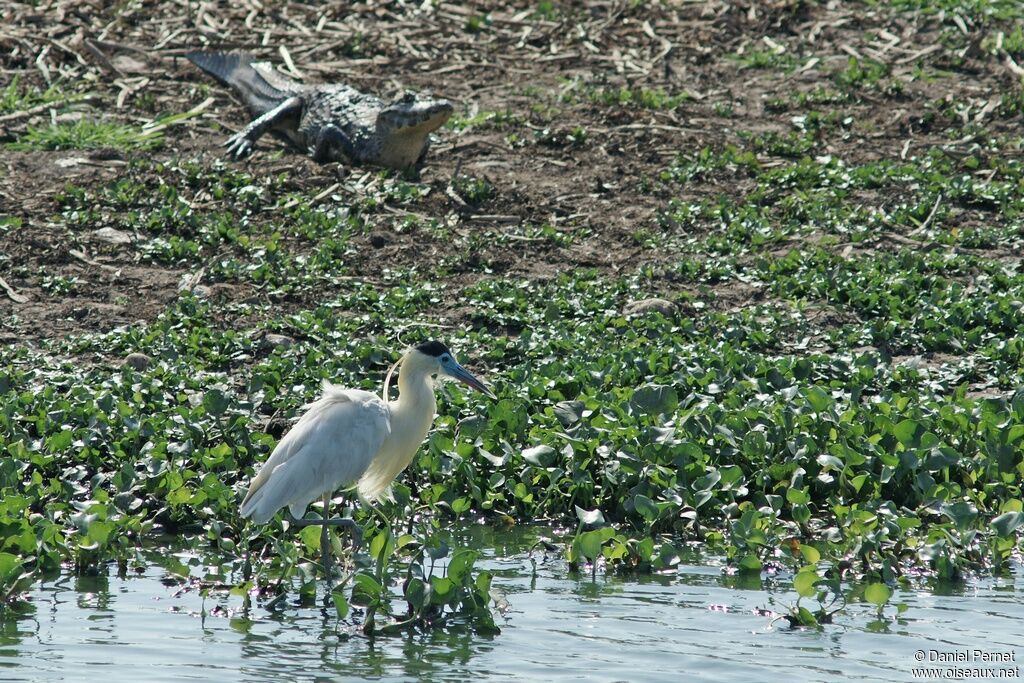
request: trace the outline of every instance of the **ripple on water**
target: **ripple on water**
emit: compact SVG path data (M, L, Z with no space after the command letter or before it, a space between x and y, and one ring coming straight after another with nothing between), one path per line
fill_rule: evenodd
M571 576L558 558L539 563L535 575L526 554L539 532L519 530L495 541L494 531L469 531L461 542L486 550L479 566L495 572L494 586L512 603L499 635L490 638L466 633L433 633L367 640L350 624L338 625L332 610L290 606L274 614L256 607L250 621L201 615L205 602L196 592L181 593L161 583L165 571L154 565L139 577L66 577L35 586L27 614L0 616L0 680L9 681L101 680L105 683L124 681L347 679L515 680L732 681L781 677L788 681L910 681L915 650L955 651L967 648L1011 652L1020 647L1020 620L1024 615L1024 582L1017 578L980 581L960 591L898 591L893 600L910 606L899 622L875 623L873 607L852 604L823 630L790 630L756 610L782 610L796 598L773 581L736 583L712 565L684 565L677 574L628 578ZM211 595L204 607L225 606L230 617L238 617L239 599ZM486 548L499 548L508 555L498 557Z

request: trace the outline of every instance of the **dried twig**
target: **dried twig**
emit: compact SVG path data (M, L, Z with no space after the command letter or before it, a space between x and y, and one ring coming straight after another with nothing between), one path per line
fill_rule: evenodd
M925 231L931 223L937 213L943 198L941 191L937 197L935 202L929 214L919 227L914 230L911 234Z
M0 276L0 286L11 300L17 303L24 303L28 301L28 298L18 293Z
M84 96L81 97L45 103L0 116L0 124L6 123L35 115L51 109L58 109L70 104L89 103L99 100L94 96Z

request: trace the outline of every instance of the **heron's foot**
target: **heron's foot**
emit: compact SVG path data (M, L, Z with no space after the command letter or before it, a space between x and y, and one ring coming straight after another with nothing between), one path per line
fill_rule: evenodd
M326 520L322 520L325 529L329 526L336 526L348 528L353 540L353 553L357 552L361 547L363 535L363 528L350 518L333 518Z
M290 523L298 527L312 526L316 525L323 526L339 526L348 528L356 536L361 540L362 534L362 529L353 519L349 518L310 519L299 519L289 518Z
M353 538L353 553L357 552L361 546L363 534L362 528L351 518L305 519L295 519L290 514L286 516L290 523L299 528L310 526L321 526L321 551L323 559L323 567L325 576L329 581L332 574L332 563L330 543L328 528L333 526L348 528Z

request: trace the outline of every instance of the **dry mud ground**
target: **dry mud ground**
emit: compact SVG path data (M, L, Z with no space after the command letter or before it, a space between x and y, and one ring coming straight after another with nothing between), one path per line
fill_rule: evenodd
M260 177L283 176L282 188L319 204L362 202L381 179L373 169L320 165L266 138L252 159L223 162L221 143L249 119L237 101L181 57L189 50L206 47L246 50L291 69L308 82L340 80L387 97L407 88L430 91L456 101L459 124L440 129L420 182L430 191L408 202L382 201L364 212L370 229L356 236L344 266L349 277L378 278L382 269L432 268L456 240L468 254L447 275L456 286L499 275L543 278L584 266L613 274L661 264L677 255L658 246L667 227L657 219L673 198L689 202L721 195L740 197L751 188L709 172L677 184L652 183L677 159L694 159L702 149L749 148L750 136L791 133L795 114L777 103L836 88L837 77L855 57L885 65L887 87L859 89L854 97L818 107L852 123L824 130L812 154L836 156L850 164L920 155L935 145L950 144L948 131L974 120L994 134L1019 134L1020 117L993 117L1002 95L1020 87L1020 67L991 41L1003 27L963 13L914 11L914 3L689 1L568 3L327 2L43 2L7 2L0 11L0 86L22 91L58 83L65 94L87 97L71 106L14 107L0 115L0 143L17 142L33 127L84 117L140 126L166 115L200 108L200 113L163 129L163 145L153 150L83 149L18 151L0 145L0 340L33 342L155 318L176 296L183 281L205 284L226 300L264 300L269 295L247 281L219 283L202 269L217 253L201 252L193 262L169 263L149 258L139 247L150 236L139 230L124 245L107 243L94 232L111 224L102 214L91 225L69 225L58 198L68 184L95 189L121 178L153 183L133 161L145 156L169 166L191 161L214 171L221 164ZM716 307L743 306L766 295L728 281L702 294ZM450 186L457 174L487 181L494 191L478 204L466 203ZM314 289L281 297L276 303L285 308L309 307L331 294ZM883 249L915 242L895 229L851 248ZM985 208L959 207L955 218L965 226L990 220ZM448 234L401 227L409 217L440 220ZM863 203L882 207L901 201L884 190L863 196ZM268 224L284 219L284 200L261 214ZM936 113L953 100L963 110L961 122ZM456 320L467 314L451 299L442 313ZM658 287L670 299L678 286L667 276ZM770 151L754 150L763 166L777 163ZM198 187L187 202L214 202ZM702 227L698 221L684 238L700 239ZM53 283L74 278L68 292Z

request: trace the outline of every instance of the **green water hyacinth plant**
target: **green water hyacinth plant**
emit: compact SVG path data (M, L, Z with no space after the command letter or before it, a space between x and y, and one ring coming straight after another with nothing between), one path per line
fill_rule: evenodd
M348 615L349 605L361 606L365 611L362 630L369 635L386 635L429 628L462 626L483 634L495 634L500 632L494 621L491 604L499 605L504 601L491 592L491 572L473 570L480 553L472 549L464 548L453 550L445 542L431 536L420 542L408 533L394 538L389 527L376 532L370 542L369 553L374 562L372 571L358 571L351 578L352 587L350 597L336 587L331 595L340 619ZM401 578L401 598L408 609L404 615L396 614L390 585ZM404 570L395 566L400 556L405 556Z

